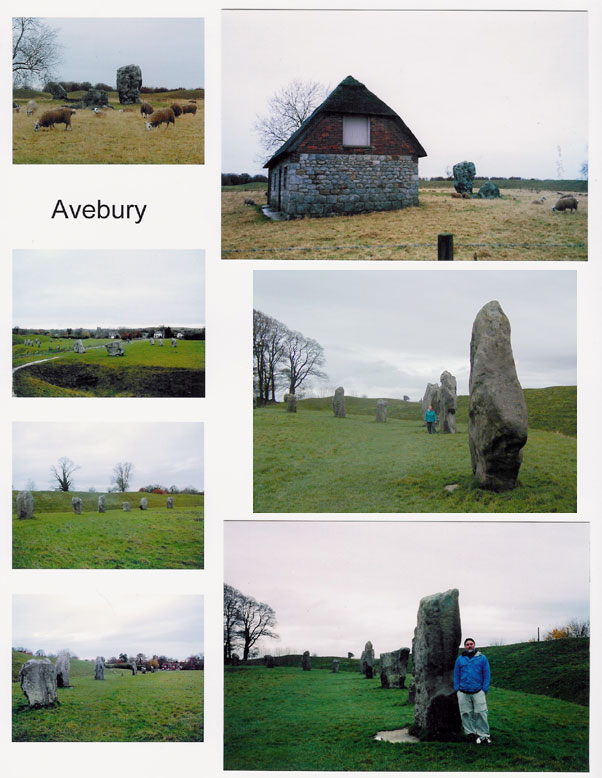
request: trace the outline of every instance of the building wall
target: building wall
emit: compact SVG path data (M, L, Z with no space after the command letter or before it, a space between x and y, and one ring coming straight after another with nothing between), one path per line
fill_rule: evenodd
M296 153L275 165L271 171L270 206L279 209L291 217L310 216L326 216L337 214L392 210L418 204L418 159L410 155L369 153L369 148L366 153ZM273 183L281 178L280 203L278 187Z
M357 154L368 154L387 155L396 154L411 155L416 153L416 149L406 139L397 123L390 117L370 117L370 143L369 147L355 146L343 146L343 115L337 115L323 114L313 127L309 129L296 150L300 153Z

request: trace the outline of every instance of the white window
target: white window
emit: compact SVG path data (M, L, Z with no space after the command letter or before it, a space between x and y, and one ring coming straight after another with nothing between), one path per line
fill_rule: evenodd
M347 116L343 118L343 145L348 146L370 146L370 121L368 116Z

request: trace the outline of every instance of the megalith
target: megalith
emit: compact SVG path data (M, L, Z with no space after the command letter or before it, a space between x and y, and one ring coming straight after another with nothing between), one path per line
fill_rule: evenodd
M42 659L31 659L24 663L20 669L19 674L20 687L25 695L30 706L35 708L53 705L58 702L56 668L48 658Z
M332 405L334 416L340 418L344 418L346 414L345 411L345 401L344 388L341 386L336 389L333 398Z
M338 673L339 671L339 665L340 663L338 659L333 659L332 664L332 672L334 673Z
M146 510L148 507L148 499L144 497L140 498L140 502L139 506L140 510Z
M85 348L81 339L79 339L75 341L73 349L75 353L85 353Z
M456 378L447 371L445 371L440 375L439 402L439 421L440 425L439 430L444 433L456 434L457 388Z
M81 514L82 512L82 506L83 504L81 498L77 497L73 497L72 500L72 506L75 514Z
M384 399L380 399L377 401L376 416L376 422L386 422L388 405L388 401Z
M132 64L124 66L118 68L116 72L116 88L119 95L119 100L120 104L132 104L140 102L140 89L142 85L142 76L140 66Z
M98 500L98 512L103 514L106 510L106 500L104 495L99 495Z
M176 338L172 338L171 341L171 346L174 348L176 348L178 344L177 340Z
M518 379L512 351L510 324L498 301L490 301L479 311L473 325L470 349L469 414L469 441L472 469L481 487L494 491L503 491L515 488L522 459L522 450L527 440L528 424L527 408L522 388Z
M34 503L33 496L29 490L23 490L18 493L16 498L17 516L18 519L28 519L33 517L34 509Z
M434 383L427 383L427 387L423 396L421 405L423 418L430 405L432 407L438 415L439 409L439 385Z
M405 647L394 651L380 654L380 676L382 688L405 688L405 680L410 652L409 648Z
M152 336L149 340L150 345L154 345L155 343L154 337L153 339Z
M473 188L473 183L476 173L476 169L474 163L467 161L462 161L464 162L457 163L453 166L454 186L457 193L467 193L472 194Z
M131 507L129 501L128 503L127 501L122 503L122 510L127 512L130 511Z
M360 671L369 679L373 678L374 672L375 653L371 641L367 641L360 657Z
M124 356L125 352L124 347L122 341L111 341L105 344L105 348L106 348L109 356Z
M171 496L169 496L168 498L167 496L166 507L169 509L173 509L174 505L173 497Z
M91 88L86 91L82 96L81 100L83 106L87 108L102 107L109 104L108 94L106 90Z
M103 658L101 656L97 656L95 662L95 674L94 676L95 680L104 680L104 671L105 667Z
M412 649L413 674L415 685L415 725L421 739L442 739L460 731L461 725L459 710L453 682L454 667L461 639L461 628L457 588L431 595L420 600Z
M307 671L311 670L311 664L310 655L309 651L305 651L303 654L302 659L302 670Z
M416 685L414 681L411 681L408 688L408 703L413 704L415 704L416 692Z
M283 398L286 405L286 411L290 413L297 413L297 399L295 394L287 393Z
M478 191L478 197L482 199L493 199L501 197L499 188L494 182L490 181L486 181L480 188Z
M275 663L274 658L272 655L265 655L264 659L264 663L266 667L266 668L270 668L270 669L275 667Z
M70 686L69 675L70 677L70 652L65 649L58 653L55 665L57 682L57 687L62 688L66 688Z

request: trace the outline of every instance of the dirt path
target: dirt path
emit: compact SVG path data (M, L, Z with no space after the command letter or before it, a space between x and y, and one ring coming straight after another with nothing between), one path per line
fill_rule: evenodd
M37 360L12 368L13 375L17 370L33 365L61 358L59 355L54 357L46 358L45 359Z

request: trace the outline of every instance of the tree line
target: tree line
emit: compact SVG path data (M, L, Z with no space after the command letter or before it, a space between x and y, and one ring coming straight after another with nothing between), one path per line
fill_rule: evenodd
M231 663L234 657L241 658L238 652L242 652L242 662L259 654L256 645L261 638L279 639L279 637L273 630L277 623L275 611L266 603L258 602L255 598L247 596L228 584L224 584L224 659L225 663Z
M253 323L254 395L260 405L276 401L276 392L284 387L289 394L296 394L301 386L310 378L326 379L327 375L321 369L325 363L323 347L315 340L289 328L278 320L254 309L253 314Z

